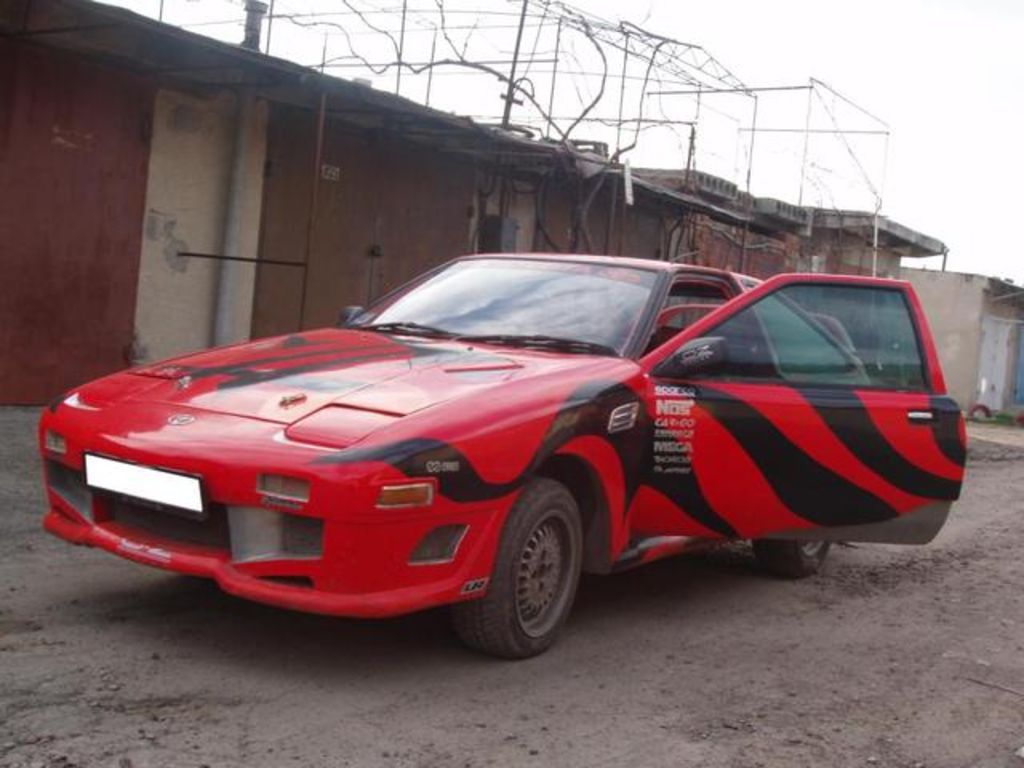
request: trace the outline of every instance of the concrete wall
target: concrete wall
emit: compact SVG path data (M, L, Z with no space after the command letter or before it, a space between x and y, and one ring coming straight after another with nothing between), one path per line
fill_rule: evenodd
M178 256L183 251L211 254L221 254L236 135L236 97L230 92L199 94L160 89L156 97L146 195L141 260L136 310L136 337L134 355L136 361L156 360L206 347L212 343L212 328L219 261ZM258 244L266 134L266 108L260 103L252 113L248 136L239 256L256 258ZM247 340L251 319L255 267L240 265L233 305L232 329L234 340Z
M986 276L903 268L902 277L912 283L921 301L933 332L949 390L965 411L981 403L993 411L1021 412L1024 404L1015 401L1018 383L1020 339L1024 326L1024 302L1017 300L992 300L997 292L1005 293L1008 287Z
M920 299L934 337L949 391L965 411L976 401L981 341L981 327L985 306L985 290L989 281L985 277L967 274L909 269L902 269L902 277L912 283Z

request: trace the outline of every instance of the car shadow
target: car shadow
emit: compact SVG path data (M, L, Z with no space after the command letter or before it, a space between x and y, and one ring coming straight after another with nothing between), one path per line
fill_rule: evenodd
M375 676L397 677L441 662L447 674L493 664L493 659L465 651L451 628L446 607L405 616L379 620L349 619L293 612L236 598L221 591L211 580L168 574L153 574L142 580L90 590L88 596L76 600L74 621L120 628L129 641L144 641L146 650L165 658L185 657L215 662L230 658L234 664L298 675L344 678L373 667ZM742 596L747 591L752 604L758 601L764 583L746 546L736 545L680 556L609 576L583 576L566 635L544 658L556 659L580 640L596 653L595 643L614 643L643 623L665 616L684 616L718 607L724 595Z

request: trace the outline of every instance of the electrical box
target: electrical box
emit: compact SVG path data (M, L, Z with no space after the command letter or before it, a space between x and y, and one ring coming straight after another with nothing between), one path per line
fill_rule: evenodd
M514 218L495 215L485 215L481 223L479 241L479 251L486 253L510 253L516 251L517 234L519 227L518 221Z

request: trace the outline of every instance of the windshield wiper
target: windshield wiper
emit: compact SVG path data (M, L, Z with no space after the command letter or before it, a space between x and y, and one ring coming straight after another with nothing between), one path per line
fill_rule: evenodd
M375 331L387 334L409 335L436 338L452 338L454 334L445 330L413 322L390 322L372 325L359 326L360 329Z
M459 341L467 341L484 343L503 344L512 346L557 349L566 351L615 356L619 356L617 351L610 347L602 344L582 340L544 335L528 335L493 334L489 335L462 335L455 338Z

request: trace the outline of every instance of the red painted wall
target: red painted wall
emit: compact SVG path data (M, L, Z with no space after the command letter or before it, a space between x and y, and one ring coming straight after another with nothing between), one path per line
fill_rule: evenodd
M148 155L148 138L154 98L154 85L130 73L100 67L72 57L0 39L0 404L45 402L74 385L125 366L125 349L132 339Z

